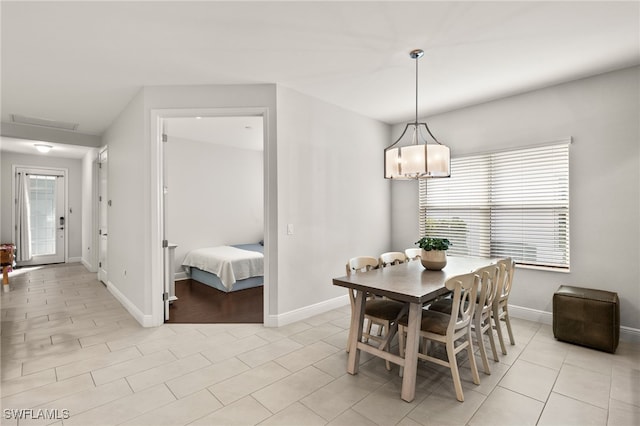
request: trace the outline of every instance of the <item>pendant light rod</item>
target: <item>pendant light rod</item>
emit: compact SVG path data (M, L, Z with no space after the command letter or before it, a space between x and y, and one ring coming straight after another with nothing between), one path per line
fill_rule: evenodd
M415 123L417 127L418 121L418 82L418 63L420 58L424 55L424 51L420 49L416 49L410 52L410 57L415 59L415 69L416 67L415 76Z
M415 122L414 120L415 127L415 131L419 133L419 124L423 124L427 132L436 143L441 144L433 134L430 130L426 122L424 123L418 123L418 109L419 101L418 103L419 89L419 68L418 63L420 58L424 55L424 51L421 49L416 49L410 52L410 57L415 60L416 64L415 65Z

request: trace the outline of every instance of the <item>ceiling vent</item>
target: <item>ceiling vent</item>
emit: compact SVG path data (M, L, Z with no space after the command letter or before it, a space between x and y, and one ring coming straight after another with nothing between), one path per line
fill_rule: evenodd
M70 131L74 131L78 128L78 123L71 123L51 120L12 114L11 117L12 122L19 124L33 125L38 126L57 129Z

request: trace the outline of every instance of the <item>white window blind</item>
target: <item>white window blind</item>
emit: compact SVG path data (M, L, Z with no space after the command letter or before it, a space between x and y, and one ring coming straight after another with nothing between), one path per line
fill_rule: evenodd
M452 242L449 254L491 257L512 257L517 263L565 269L569 269L569 144L569 140L552 145L455 158L451 158L451 177L447 179L420 180L419 188L420 224L420 236L447 238Z

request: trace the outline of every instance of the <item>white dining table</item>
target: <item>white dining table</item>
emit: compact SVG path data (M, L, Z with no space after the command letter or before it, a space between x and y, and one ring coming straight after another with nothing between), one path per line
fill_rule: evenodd
M350 323L350 332L351 340L348 344L349 350L347 373L354 375L358 373L360 352L364 351L404 367L401 398L408 402L414 401L417 370L418 347L422 310L424 304L448 293L444 283L451 277L471 272L479 268L495 263L495 259L472 257L447 256L447 265L440 271L431 271L424 268L419 260L340 277L332 279L334 285L356 290L356 300ZM410 304L409 305L405 358L380 348L372 346L362 341L366 297L369 293Z

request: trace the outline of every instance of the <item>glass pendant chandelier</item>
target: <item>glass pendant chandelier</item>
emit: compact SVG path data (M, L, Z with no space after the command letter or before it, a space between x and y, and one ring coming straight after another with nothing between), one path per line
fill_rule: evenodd
M431 132L426 122L418 122L418 60L425 54L420 48L410 52L410 57L416 60L416 92L415 121L407 124L400 137L391 145L384 150L384 166L386 179L406 180L428 178L450 177L450 149L438 141ZM396 146L409 130L412 135L410 145L402 146ZM435 143L429 144L426 137L427 133Z

